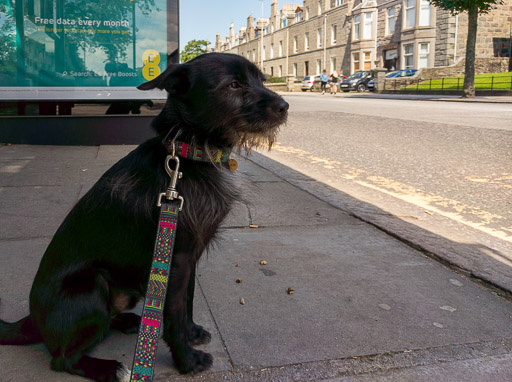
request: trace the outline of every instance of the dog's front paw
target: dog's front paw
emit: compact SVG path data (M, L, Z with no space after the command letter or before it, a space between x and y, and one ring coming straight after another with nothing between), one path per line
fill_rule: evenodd
M187 328L187 337L189 345L193 345L191 346L206 344L210 342L212 337L210 333L200 325L193 324Z
M174 359L179 372L182 374L194 374L205 371L211 367L213 363L213 357L208 353L203 352L198 350L192 349L187 355L180 360Z

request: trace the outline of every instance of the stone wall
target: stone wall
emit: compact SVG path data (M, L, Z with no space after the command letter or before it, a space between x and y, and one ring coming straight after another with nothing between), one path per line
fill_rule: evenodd
M465 59L461 58L457 63L453 65L422 69L413 77L425 80L460 76L464 76L465 68ZM509 58L501 58L475 58L475 74L497 73L502 72L507 72L509 67Z

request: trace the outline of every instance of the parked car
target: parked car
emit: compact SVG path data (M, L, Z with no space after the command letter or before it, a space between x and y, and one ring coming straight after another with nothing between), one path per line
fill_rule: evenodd
M359 92L363 92L367 89L367 85L374 77L374 73L371 71L359 71L349 76L347 79L342 81L340 87L343 92L347 92L351 90L356 90Z
M396 78L413 76L418 70L416 69L403 69L405 70L394 71L387 74L386 73L386 78Z
M301 84L301 90L304 91L311 90L309 91L314 91L315 85L315 83L318 84L320 83L320 76L305 76Z

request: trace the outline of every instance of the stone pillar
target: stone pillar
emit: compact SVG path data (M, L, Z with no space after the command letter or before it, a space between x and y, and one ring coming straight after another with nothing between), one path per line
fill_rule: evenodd
M286 78L287 91L289 92L293 92L294 90L294 85L295 87L294 81L295 83L295 77L292 75L288 75Z
M378 93L382 93L384 89L385 80L385 76L387 72L386 68L379 67L372 69L375 74L375 80L374 78L376 92Z

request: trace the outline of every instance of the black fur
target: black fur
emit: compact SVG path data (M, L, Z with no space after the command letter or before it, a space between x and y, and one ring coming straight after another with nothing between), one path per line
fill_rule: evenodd
M30 315L17 323L10 324L0 321L0 344L25 344L43 341L52 357L51 367L58 371L65 371L99 381L117 381L124 367L119 362L96 359L85 355L99 342L111 327L130 334L137 330L140 316L120 312L134 306L144 295L149 274L159 210L156 206L158 192L164 191L169 183L169 177L164 170L164 160L168 153L167 141L178 135L179 140L204 146L208 149L217 148L240 150L263 144L271 145L279 127L286 120L288 103L262 85L263 76L256 66L239 56L212 53L201 56L185 64L171 66L156 79L140 86L142 90L157 88L165 89L170 95L163 111L152 123L159 136L144 143L109 169L71 211L54 236L43 257L30 294ZM181 159L182 178L178 184L178 191L185 200L184 210L180 215L165 309L163 337L171 349L176 366L181 373L200 372L212 365L212 356L190 346L210 342L211 334L193 322L192 304L194 292L196 263L215 237L219 226L241 193L234 176L224 166Z

